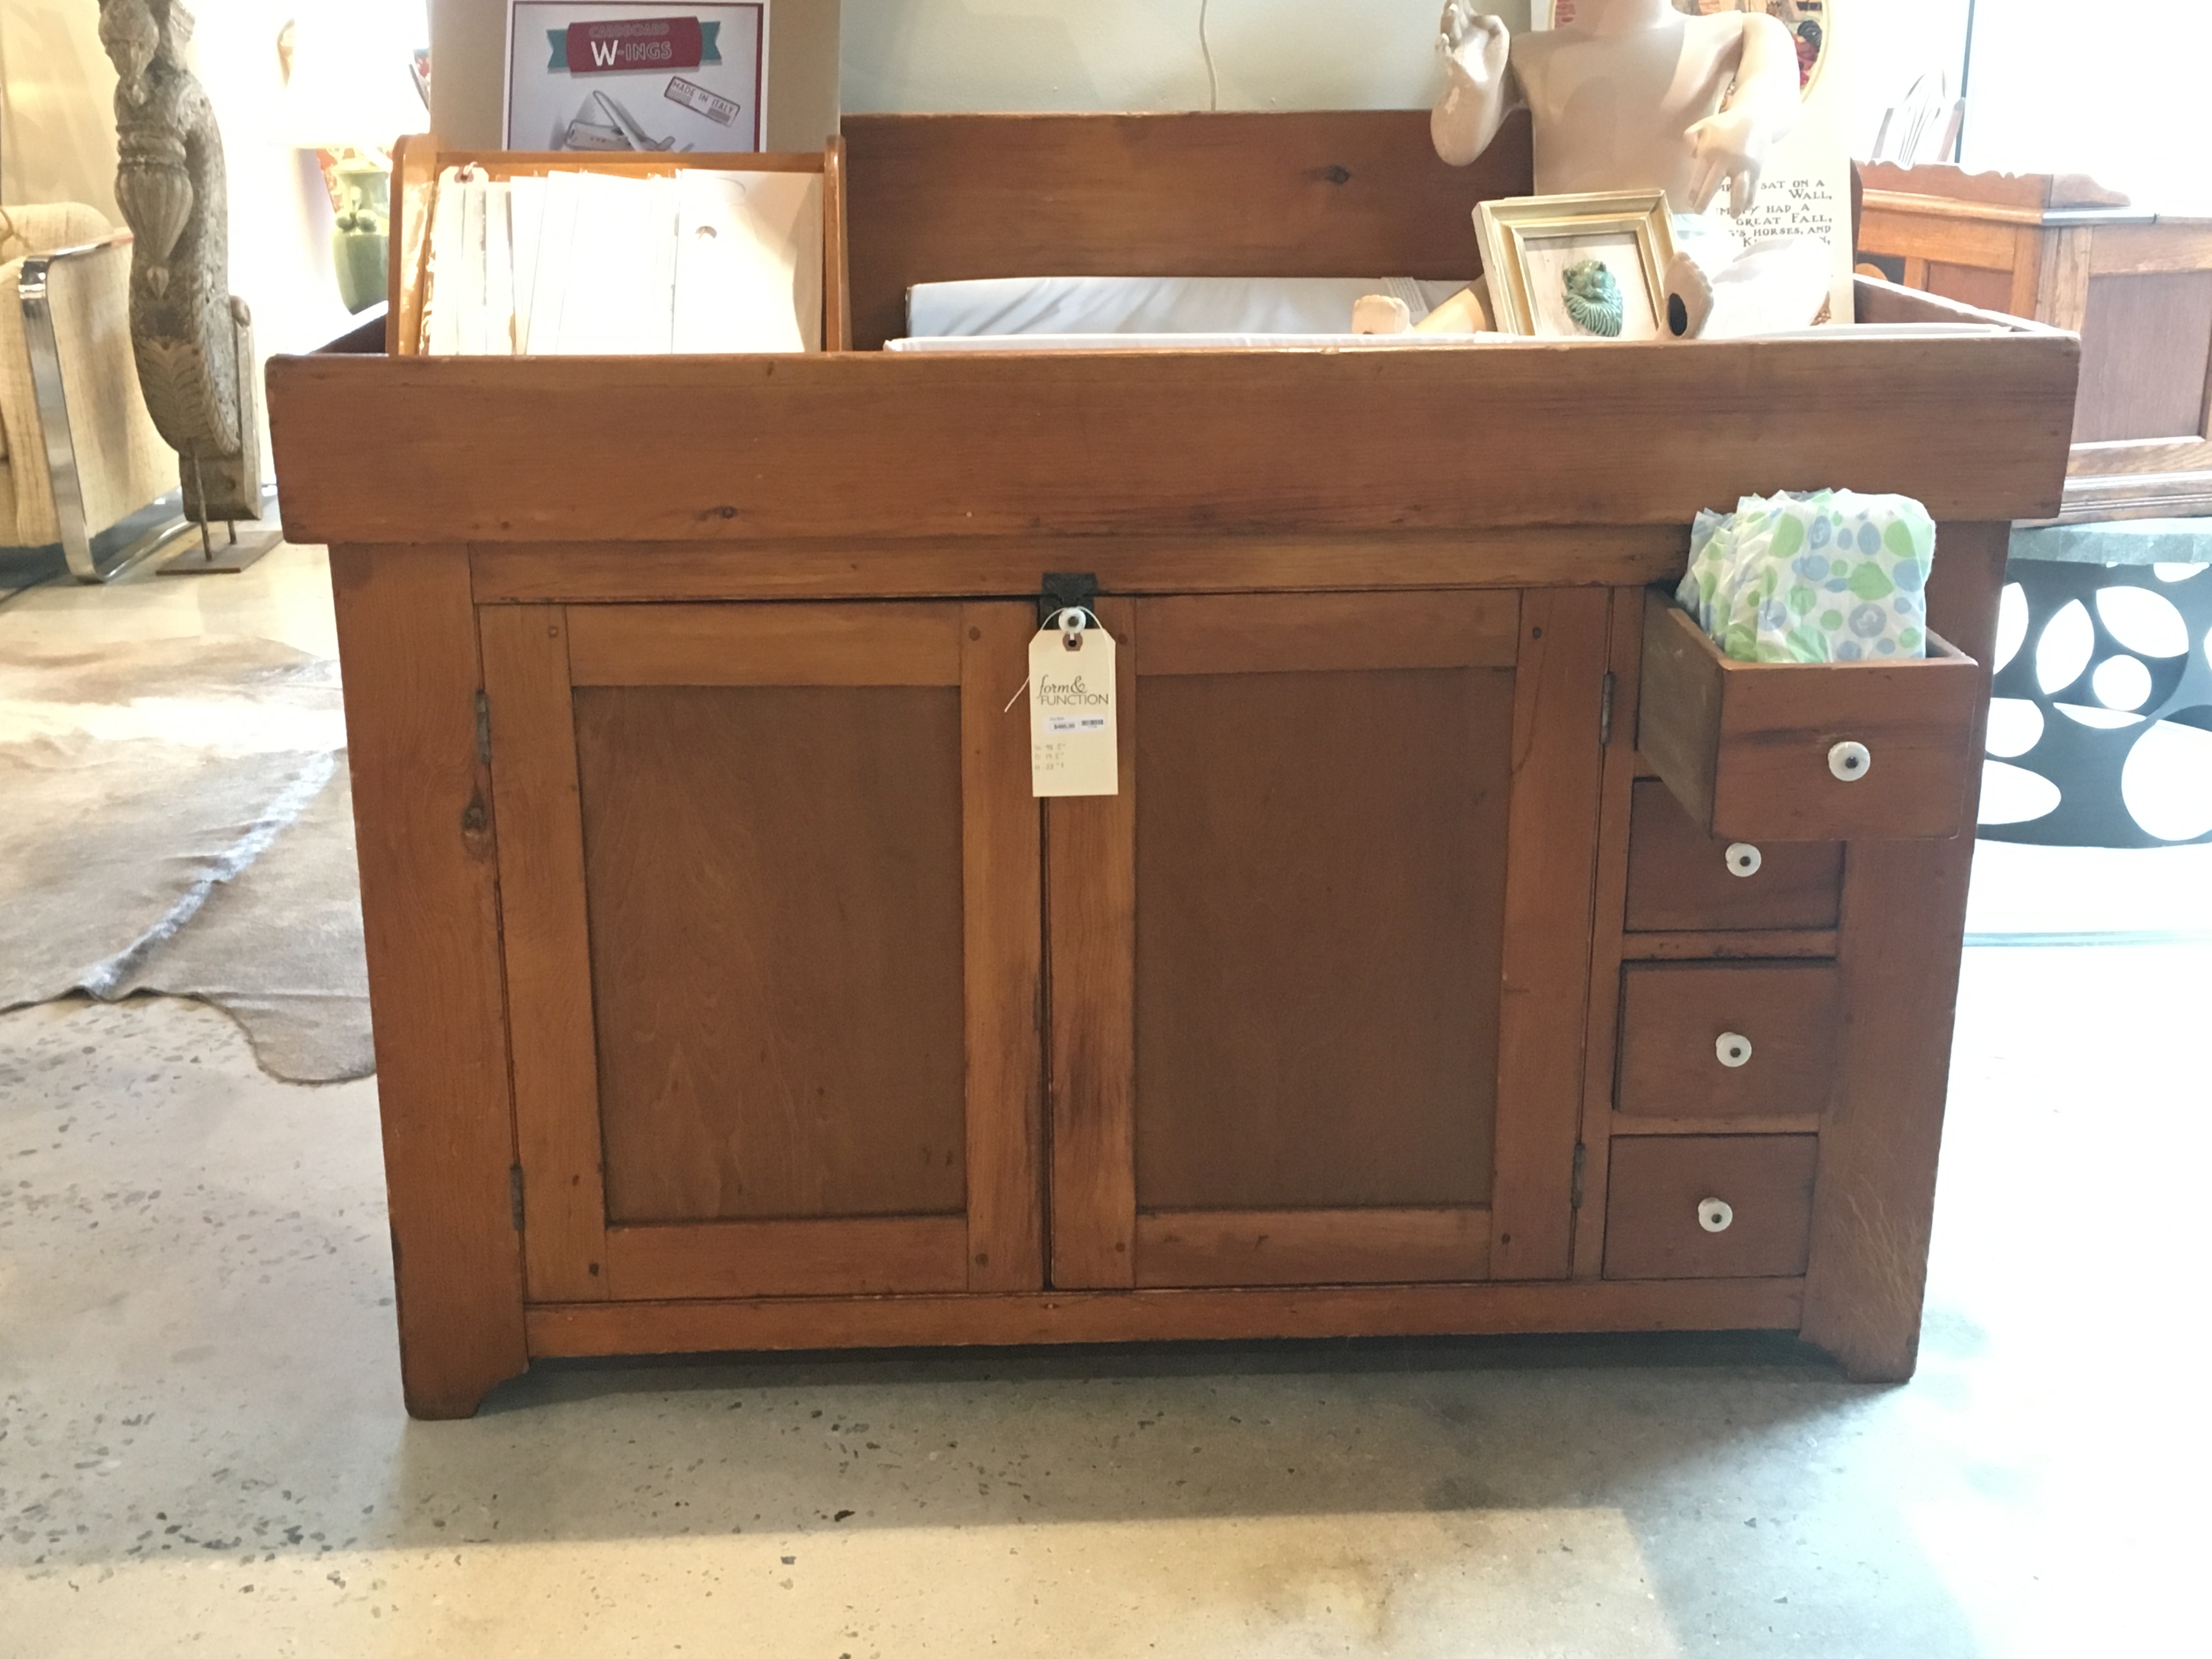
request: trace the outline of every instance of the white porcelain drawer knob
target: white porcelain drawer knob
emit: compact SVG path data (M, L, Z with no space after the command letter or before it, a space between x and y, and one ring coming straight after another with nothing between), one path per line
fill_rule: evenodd
M1725 1201L1717 1198L1707 1198L1700 1202L1698 1208L1698 1218L1701 1228L1708 1233L1717 1234L1727 1231L1733 1223L1733 1208Z
M1867 775L1871 768L1871 754L1865 744L1854 741L1837 743L1829 751L1828 764L1832 775L1840 781L1847 782L1857 781Z
M1725 857L1726 866L1732 874L1740 878L1748 878L1757 874L1762 866L1764 855L1757 846L1744 842L1735 842L1727 848Z
M1724 1032L1716 1041L1715 1048L1717 1057L1723 1065L1732 1069L1740 1068L1748 1064L1753 1056L1753 1048L1749 1037L1733 1032Z

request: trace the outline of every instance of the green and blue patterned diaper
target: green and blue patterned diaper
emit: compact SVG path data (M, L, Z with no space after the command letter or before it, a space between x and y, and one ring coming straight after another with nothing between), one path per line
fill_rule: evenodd
M1690 565L1676 598L1729 657L1744 661L1821 663L1923 658L1927 653L1924 591L1934 554L1935 523L1921 503L1906 496L1827 490L1814 494L1743 497L1732 514L1700 512L1692 532Z

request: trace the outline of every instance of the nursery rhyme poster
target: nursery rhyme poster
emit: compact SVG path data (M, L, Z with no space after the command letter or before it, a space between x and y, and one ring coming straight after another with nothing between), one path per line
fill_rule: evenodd
M506 139L508 148L528 150L757 152L762 146L768 43L768 0L686 4L677 0L514 0L509 14Z
M1691 15L1730 11L1765 12L1789 30L1796 46L1803 109L1799 125L1770 155L1755 202L1735 228L1749 246L1803 236L1821 239L1832 251L1829 307L1820 320L1851 321L1854 313L1853 252L1850 225L1850 174L1848 138L1847 72L1838 68L1833 37L1834 14L1846 0L1672 0L1676 9ZM1531 9L1535 27L1557 27L1574 21L1577 0L1536 0Z

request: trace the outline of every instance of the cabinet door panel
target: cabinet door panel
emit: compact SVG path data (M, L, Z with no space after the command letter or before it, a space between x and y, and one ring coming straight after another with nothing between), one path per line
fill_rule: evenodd
M964 1204L959 731L957 687L578 687L574 698L609 1221L631 1223L959 1213Z
M1054 1116L1052 1282L1062 1286L1402 1282L1565 1275L1589 940L1607 594L1340 594L1100 602L1101 617L1121 642L1122 766L1117 797L1048 804Z
M483 617L532 1296L539 1300L1036 1287L1042 1284L1042 1042L1032 1015L1038 987L1039 817L1027 793L1025 733L990 695L1024 660L1029 607L1000 605L488 608Z
M1348 1208L1489 1203L1512 676L1510 669L1413 670L1147 676L1138 748L1136 1197L1139 1210Z

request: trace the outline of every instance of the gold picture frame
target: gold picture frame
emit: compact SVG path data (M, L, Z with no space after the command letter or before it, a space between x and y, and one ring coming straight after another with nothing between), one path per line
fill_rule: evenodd
M1504 198L1481 202L1474 210L1475 227L1497 330L1536 338L1651 340L1672 338L1665 318L1664 275L1674 255L1671 219L1663 191ZM1570 313L1565 276L1570 268L1592 258L1603 263L1619 288L1622 325L1612 336L1576 321Z

